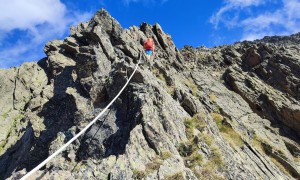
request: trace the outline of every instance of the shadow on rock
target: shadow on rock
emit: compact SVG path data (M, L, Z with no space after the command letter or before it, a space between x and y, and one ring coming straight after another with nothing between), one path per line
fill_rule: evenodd
M49 156L49 148L52 142L57 136L58 132L62 132L66 131L74 125L74 114L77 110L77 109L74 97L66 93L66 88L71 87L76 88L75 82L73 80L72 76L73 67L69 66L70 67L65 67L64 71L62 72L54 78L54 96L44 105L42 110L37 115L44 119L45 130L40 133L40 136L33 140L32 150L30 151L22 165L17 168L20 169L26 168L27 171L29 171L35 167Z
M24 159L23 159L27 154L30 150L32 142L34 138L33 130L31 125L29 122L27 126L25 129L21 130L23 132L24 130L24 134L21 139L16 142L13 146L6 150L6 152L1 156L0 157L0 179L5 179L9 177L15 169L17 167L21 165Z
M120 97L111 108L109 112L95 125L87 132L85 137L81 140L83 141L77 153L77 161L83 161L89 158L102 159L112 155L118 156L119 155L124 154L129 140L131 130L138 124L140 123L141 118L139 113L141 105L140 100L134 95L133 91L133 87L129 85L121 95Z

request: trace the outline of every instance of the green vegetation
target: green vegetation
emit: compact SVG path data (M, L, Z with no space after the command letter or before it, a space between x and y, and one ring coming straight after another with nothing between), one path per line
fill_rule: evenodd
M191 155L185 158L186 163L187 167L192 168L196 166L201 164L203 162L203 158L201 154L200 154L196 151L194 151Z
M222 123L223 119L224 119L222 115L217 113L211 113L212 118L215 120L217 124L218 124Z
M162 159L158 158L155 159L151 162L147 163L146 166L145 171L134 170L133 173L133 179L142 179L146 177L147 175L155 171L158 171L160 166L162 165L163 161ZM171 153L169 152L164 152L166 153L162 153L162 158L166 158L166 159L170 157L171 155Z
M181 180L185 179L182 172L178 172L180 173L177 173L173 175L165 177L165 180Z
M262 140L256 135L255 135L252 140L252 143L256 148L258 150L265 153L264 149L262 145Z
M173 95L175 91L176 87L177 86L173 85L169 86L165 77L159 70L160 69L154 68L153 73L156 77L162 81L168 88L167 90L168 94Z
M190 142L186 142L184 143L180 143L179 148L178 146L178 151L181 156L186 157L190 156L196 149L196 148L195 144L194 144Z
M255 134L252 140L252 144L254 144L254 145L259 151L263 152L268 155L269 155L271 151L274 151L280 154L284 154L281 150L277 149L274 147L273 147L270 145L264 140L259 137Z
M4 142L0 144L0 155L2 155L2 151L4 147L5 143Z
M272 157L269 157L272 162L285 174L290 176L289 170L287 169L286 168L286 167L282 165L279 161Z
M176 89L176 86L174 85L170 86L168 86L168 91L167 89L168 94L172 95L173 96Z
M226 179L222 177L215 173L215 170L210 168L211 167L204 167L201 171L197 172L195 172L195 176L196 175L198 179L203 180L211 179L212 180L224 180Z
M164 160L165 160L171 157L172 155L172 153L168 151L165 151L161 153L161 159Z
M201 154L199 154L199 150L198 143L199 139L194 135L194 130L196 129L201 132L205 129L206 125L203 116L200 114L196 114L195 116L189 119L185 120L184 124L185 124L188 141L179 144L178 149L179 154L184 158L186 166L190 168L194 168L196 166L201 164L203 158Z
M158 77L160 73L158 68L156 68L154 67L153 71L152 71L155 76Z
M193 170L197 177L201 179L223 179L217 175L217 171L225 165L222 159L221 152L217 145L215 143L213 138L209 134L205 133L206 126L204 114L200 113L189 119L184 122L186 128L186 132L188 140L187 142L183 142L179 144L178 149L179 154L184 158L185 164L188 167ZM200 141L204 142L209 148L211 152L206 161L203 161L203 155L199 152L201 152L199 145ZM193 133L197 130L200 132L197 134ZM216 116L220 120L220 116Z
M217 99L217 96L212 92L209 96L211 101L214 105L215 109L213 110L217 113L221 113L222 110L220 106L216 103Z
M8 132L6 139L9 137L13 130L21 119L23 118L23 115L22 114L18 114L18 116L17 117L13 119L13 123Z
M111 84L112 82L112 78L110 76L106 76L104 80L105 82L106 83Z
M166 81L166 80L163 74L159 73L158 78L159 79L162 81L166 84L167 84Z
M192 93L193 96L197 96L197 91L198 89L196 85L194 84L193 79L190 78L184 82L187 86L191 89Z
M80 162L79 162L75 165L71 171L72 172L79 172L87 167L87 165L82 162L81 160Z
M147 172L143 171L134 170L133 173L133 179L138 179L138 180L142 179L146 177L146 173Z
M204 118L204 113L200 113L195 115L191 118L186 120L185 121L184 123L186 127L186 131L187 137L188 139L192 139L194 135L194 130L197 129L200 131L202 131L206 128L206 124Z
M211 168L209 169L216 168L214 169L223 167L224 163L222 159L221 153L219 148L216 146L213 138L207 134L201 134L201 139L209 146L212 153L210 158L210 162L207 163L207 166Z
M222 115L217 113L211 113L212 118L213 118L217 125L221 133L221 134L229 144L233 147L237 146L240 147L244 145L244 142L239 134L233 129L229 123L227 123Z
M274 155L275 154L273 154L267 150L266 146L270 146L273 150L271 151L275 151L279 153L283 154L281 150L278 150L273 148L269 145L262 139L255 135L252 140L252 143L257 150L267 155L274 164L284 173L289 176L293 175L294 174L282 164L278 161Z
M164 151L159 155L161 156L158 156L152 161L146 164L145 171L134 170L133 173L133 178L136 179L142 179L146 177L149 174L155 171L158 171L160 167L163 163L163 161L171 157L172 155L172 153L168 151Z
M9 109L8 111L1 115L5 120L8 116L8 115L12 110L13 109Z
M9 148L10 147L6 147L6 148L5 147L7 144L8 139L11 134L16 126L17 126L18 122L23 118L23 115L22 114L18 114L18 116L17 117L13 119L13 123L10 127L7 134L6 135L5 141L0 143L0 154L1 156L3 149L4 151L4 147L5 149ZM8 114L11 110L10 110L6 113L4 114Z
M146 165L146 172L149 172L147 174L154 171L157 171L162 164L162 160L158 159L155 159L155 160L147 164Z
M166 84L167 84L167 82L164 76L160 71L158 68L154 68L153 71L153 73L155 76Z
M208 166L206 166L211 168L209 169L217 168L215 169L220 168L224 166L224 162L223 162L220 150L216 145L212 145L214 146L211 146L212 153L211 160L208 164Z
M210 93L210 98L213 103L215 103L217 99L216 95L213 93L211 95Z

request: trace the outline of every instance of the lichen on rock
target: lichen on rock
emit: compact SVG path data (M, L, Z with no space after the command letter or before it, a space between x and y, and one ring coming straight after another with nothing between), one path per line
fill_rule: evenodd
M150 25L145 23L125 29L105 10L101 8L90 21L71 27L71 34L63 40L55 40L47 43L44 49L47 56L38 62L26 63L16 68L0 70L0 179L18 179L35 167L85 127L116 95L128 79L140 57L145 60L143 53L143 41L148 37L153 37L156 48L151 63L140 64L130 83L122 94L101 118L81 137L69 146L42 169L35 173L31 178L52 179L222 179L298 179L300 172L299 160L300 156L299 134L300 126L300 63L299 44L300 34L278 37L269 37L251 42L247 41L213 48L185 46L181 51L176 48L171 36L165 33L159 24Z

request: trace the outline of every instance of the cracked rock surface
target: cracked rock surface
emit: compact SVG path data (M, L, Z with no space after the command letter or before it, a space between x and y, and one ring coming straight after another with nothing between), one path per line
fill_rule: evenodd
M140 57L142 61L129 84L121 95L102 117L81 137L39 171L32 175L31 179L300 179L300 34L281 37L268 37L252 42L241 42L209 49L204 47L195 48L187 46L180 50L177 49L170 35L165 33L159 24L150 25L146 23L125 29L105 10L101 8L90 21L71 27L71 34L63 40L54 40L46 44L44 50L47 56L38 62L25 63L18 68L0 69L0 179L19 179L53 153L87 125L117 94L132 73ZM149 63L143 54L143 41L148 37L153 37L157 50Z

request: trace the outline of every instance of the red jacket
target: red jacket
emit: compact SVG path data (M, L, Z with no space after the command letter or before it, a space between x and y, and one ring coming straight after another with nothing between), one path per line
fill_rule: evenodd
M152 38L147 38L147 39L144 43L144 49L147 50L152 50L154 53L154 42Z

